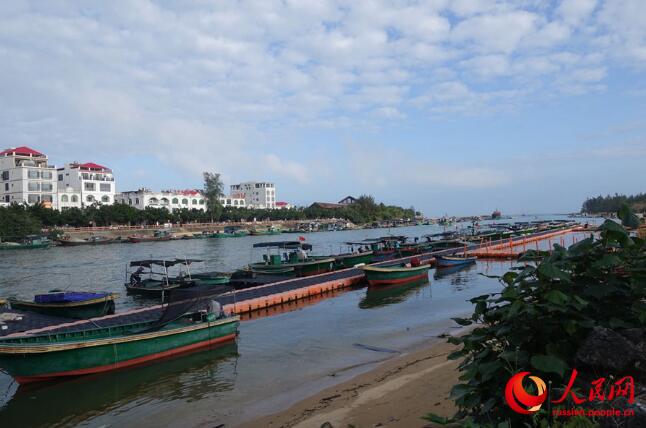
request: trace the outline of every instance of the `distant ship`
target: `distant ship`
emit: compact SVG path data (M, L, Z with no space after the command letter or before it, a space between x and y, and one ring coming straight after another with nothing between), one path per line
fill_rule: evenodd
M494 219L498 219L502 216L500 211L496 209L491 215L491 218Z

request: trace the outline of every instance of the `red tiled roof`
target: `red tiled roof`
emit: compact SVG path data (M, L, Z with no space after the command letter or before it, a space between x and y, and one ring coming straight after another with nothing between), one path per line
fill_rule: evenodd
M285 206L289 204L287 202L279 201L280 202L276 202L275 205L278 206Z
M43 156L43 154L37 151L25 146L20 147L7 149L1 152L0 151L0 155L5 155L14 153L18 155L22 155L29 156L29 155L36 156Z
M200 194L201 194L201 192L197 190L192 189L188 189L186 190L181 190L177 191L177 193L188 196L196 196Z
M96 163L89 162L89 163L78 164L79 168L85 169L98 170L102 170L109 171L110 169L104 166L96 164Z

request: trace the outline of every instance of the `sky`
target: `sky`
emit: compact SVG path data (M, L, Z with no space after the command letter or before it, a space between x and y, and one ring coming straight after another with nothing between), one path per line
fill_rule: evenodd
M489 0L370 1L350 2L301 0L215 1L20 1L0 2L0 148L28 146L46 153L57 166L72 161L92 161L114 169L118 190L185 188L201 188L203 171L221 172L226 186L240 181L261 180L276 182L277 199L303 206L315 201L335 202L348 195L370 194L383 203L414 207L429 216L485 214L497 209L507 214L577 212L586 197L602 194L645 192L646 177L646 2L640 0L493 1Z

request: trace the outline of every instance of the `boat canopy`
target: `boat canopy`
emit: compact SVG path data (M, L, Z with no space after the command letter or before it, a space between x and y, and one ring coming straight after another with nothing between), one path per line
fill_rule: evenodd
M138 267L138 266L150 268L154 265L160 266L171 267L177 265L189 265L193 263L204 262L200 259L183 259L177 258L173 260L155 259L133 261L129 262L131 267Z
M175 260L149 259L151 260L130 261L130 266L133 267L138 266L150 268L155 265L160 266L170 267L178 264L183 263L183 261Z
M305 250L311 250L313 245L309 244L303 243L299 241L274 241L272 242L264 242L253 244L253 248L272 248L293 249L297 249L301 248Z

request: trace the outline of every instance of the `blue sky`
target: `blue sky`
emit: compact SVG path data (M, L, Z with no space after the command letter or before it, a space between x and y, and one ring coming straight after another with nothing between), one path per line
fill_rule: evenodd
M74 160L96 162L114 168L118 190L200 187L202 170L222 172L226 184L247 180L274 180L279 198L296 204L338 200L346 195L372 194L380 201L419 208L429 215L490 213L495 207L507 213L575 212L588 195L643 192L646 179L646 6L641 0L492 1L444 0L419 2L253 1L141 1L109 2L0 2L0 147L27 145L47 153L56 164Z

